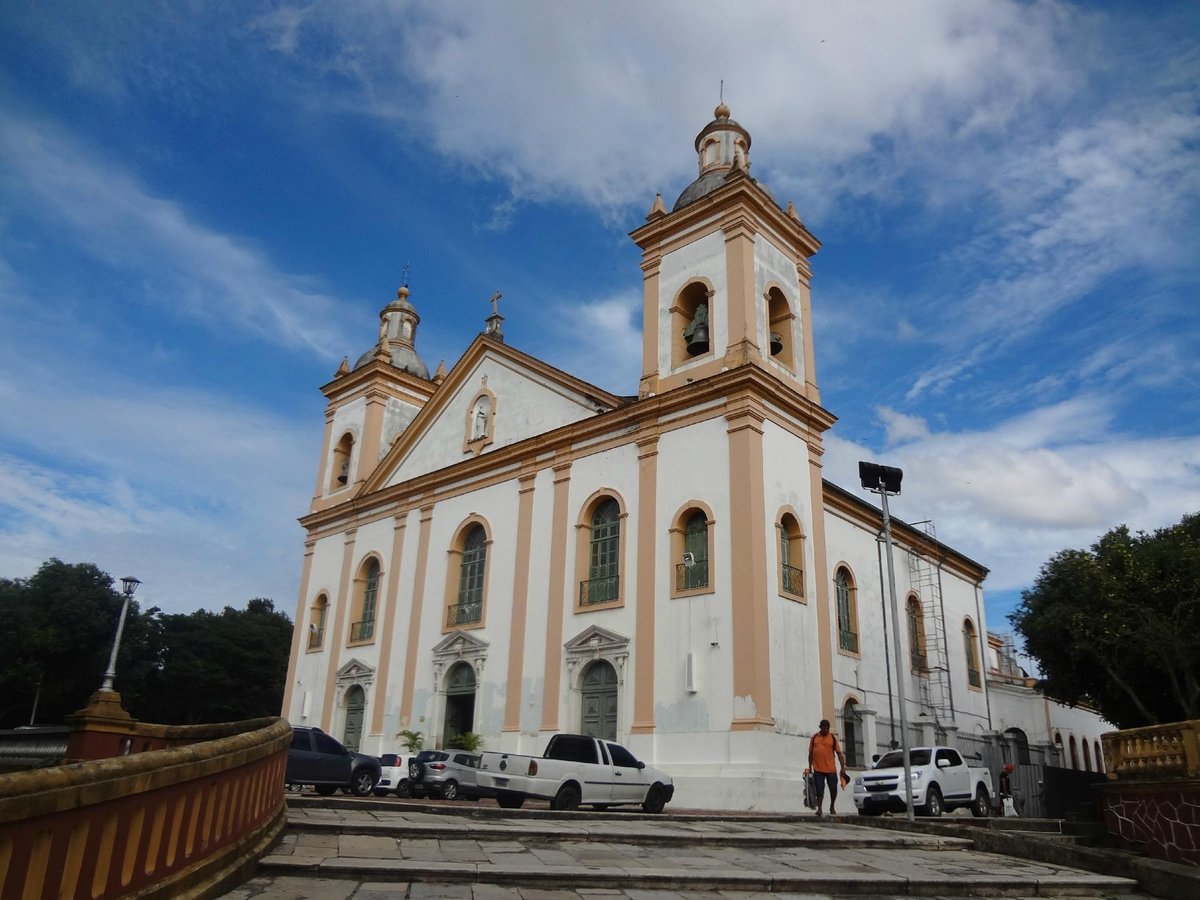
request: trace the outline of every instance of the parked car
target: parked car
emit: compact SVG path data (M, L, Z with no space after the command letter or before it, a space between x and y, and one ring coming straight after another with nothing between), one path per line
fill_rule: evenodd
M971 767L954 747L937 746L912 748L909 758L912 800L915 811L922 815L936 817L960 807L969 808L975 817L987 816L990 810L992 787L990 772L987 767ZM905 773L903 751L895 750L884 755L873 768L853 778L853 799L860 815L877 815L884 811L902 812L906 810L906 798L903 783Z
M375 796L382 797L392 793L401 798L411 797L411 784L408 777L408 765L416 756L390 753L382 755L379 759L381 768L380 778L373 791Z
M495 751L484 752L478 784L483 788L493 790L501 808L518 808L528 799L548 800L554 810L575 810L583 803L602 810L615 805L640 804L645 812L660 813L674 795L674 785L669 774L648 766L620 744L585 735L556 734L550 740L542 758Z
M329 796L339 789L358 796L369 795L380 777L380 761L374 757L348 750L342 743L315 727L293 726L292 742L289 749L284 784L296 787L311 785L319 795Z
M476 781L480 758L478 754L457 750L423 750L408 763L408 791L411 796L431 796L449 800L460 799L477 799L481 796L490 796L490 792L481 790ZM404 796L398 787L398 795Z

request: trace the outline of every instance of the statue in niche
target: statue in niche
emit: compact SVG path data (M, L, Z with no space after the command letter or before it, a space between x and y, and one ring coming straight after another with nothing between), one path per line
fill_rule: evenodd
M479 440L487 437L488 431L489 402L487 397L481 397L477 402L473 418L472 440Z
M709 348L709 338L707 321L708 311L706 301L701 301L697 306L696 310L690 322L683 330L682 334L685 340L689 355L695 355L706 352Z

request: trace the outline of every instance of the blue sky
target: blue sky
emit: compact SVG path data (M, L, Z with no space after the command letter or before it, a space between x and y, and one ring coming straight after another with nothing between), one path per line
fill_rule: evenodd
M890 3L477 2L5 2L0 18L0 577L26 577L51 555L142 578L139 600L173 612L237 605L261 595L294 612L305 513L314 487L325 403L317 388L375 342L379 309L393 297L407 262L425 362L452 365L482 326L498 289L509 343L617 393L635 394L639 371L641 277L631 231L661 191L669 204L695 175L694 135L711 118L722 78L733 115L751 132L753 173L783 205L790 198L824 247L813 261L817 372L825 405L841 419L827 438L826 477L855 490L859 458L901 466L907 474L892 513L909 521L933 519L939 537L988 566L988 621L995 631L1050 554L1085 545L1116 524L1157 528L1200 509L1200 4L918 1Z

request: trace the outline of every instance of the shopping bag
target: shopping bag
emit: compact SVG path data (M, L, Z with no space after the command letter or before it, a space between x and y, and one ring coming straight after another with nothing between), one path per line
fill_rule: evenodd
M850 782L850 777L844 769L840 773L839 778L840 788L845 789Z
M803 772L804 790L804 796L803 801L805 808L814 809L816 805L815 800L815 788L813 782L813 778L810 770L806 768Z
M1017 817L1018 815L1013 797L1010 796L1002 798L1002 815L1008 817Z

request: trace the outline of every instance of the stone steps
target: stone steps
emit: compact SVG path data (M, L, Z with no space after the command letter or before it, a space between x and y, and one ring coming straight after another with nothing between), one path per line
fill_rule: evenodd
M1136 895L1135 881L971 850L967 839L941 834L907 833L812 817L607 814L583 812L530 815L525 810L479 814L470 807L442 805L435 813L419 806L335 802L290 808L288 828L280 845L260 862L257 878L281 878L420 885L426 897L432 885L490 885L497 891L548 892L651 890L700 893L713 891L890 897L907 896L999 897Z

